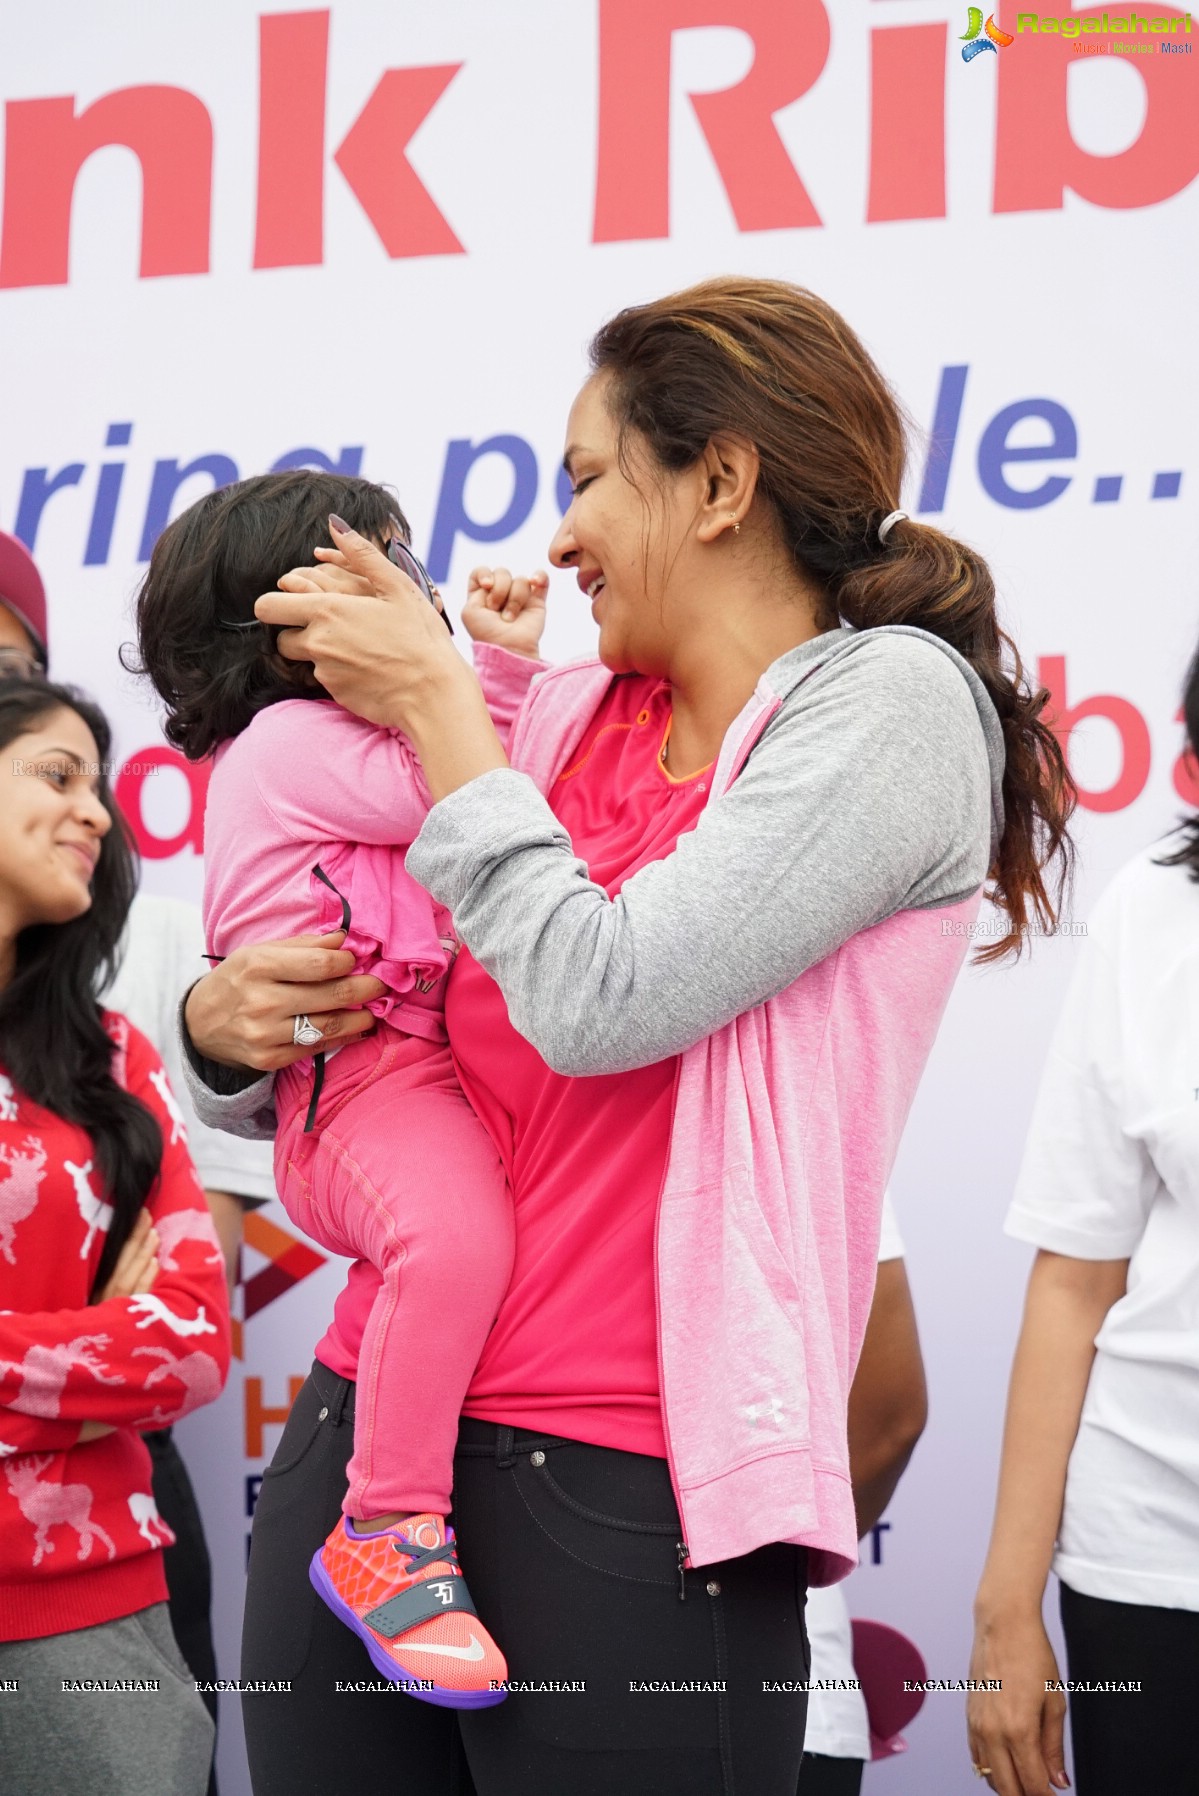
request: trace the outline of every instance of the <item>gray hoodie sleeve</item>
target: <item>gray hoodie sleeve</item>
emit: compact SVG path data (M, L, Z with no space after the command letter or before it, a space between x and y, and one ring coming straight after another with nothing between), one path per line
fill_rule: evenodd
M671 855L630 877L614 901L591 880L545 800L526 776L505 768L482 775L434 806L407 858L408 870L453 913L459 933L505 994L513 1024L559 1073L583 1075L623 1071L676 1054L784 988L855 933L903 909L946 904L976 891L986 876L1002 760L1002 736L989 700L950 652L918 632L895 631L854 638L788 696L728 792L713 800ZM271 1074L253 1081L199 1058L184 1035L189 1093L202 1120L240 1135L265 1136L274 1131Z
M184 1012L186 993L178 1008L176 1024L182 1053L182 1064L187 1091L196 1114L205 1125L245 1139L272 1139L275 1133L277 1121L273 1098L274 1073L259 1075L209 1060L198 1054L187 1031Z
M859 641L808 677L772 719L728 793L714 798L671 855L636 872L613 900L592 881L548 805L527 776L509 769L491 770L434 805L406 859L410 873L452 912L460 936L503 991L513 1025L559 1074L585 1076L630 1070L681 1052L783 989L856 933L905 908L924 908L964 898L982 885L990 858L992 781L988 747L975 695L953 658L918 635L880 633Z

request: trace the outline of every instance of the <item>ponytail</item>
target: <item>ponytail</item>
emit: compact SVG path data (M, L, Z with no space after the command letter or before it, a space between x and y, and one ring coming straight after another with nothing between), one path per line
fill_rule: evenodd
M978 953L983 962L1020 952L1029 928L1054 931L1073 870L1073 848L1067 827L1078 796L1058 738L1041 717L1047 693L1031 689L1017 650L999 626L991 571L973 550L928 525L901 518L880 542L878 527L899 502L906 456L902 415L894 396L865 348L838 313L811 292L776 281L725 277L617 314L591 344L591 367L609 378L608 400L622 432L637 431L664 469L678 471L694 465L714 436L732 430L751 440L759 454L758 495L772 511L786 552L824 596L827 628L840 618L860 630L902 623L945 640L973 667L995 707L1005 737L1004 830L989 872L988 897L1008 916L1007 934Z
M966 545L934 528L903 518L891 527L885 544L878 544L876 524L869 529L878 548L871 558L828 580L830 595L841 617L858 630L905 623L948 642L975 670L995 709L1003 731L1005 758L1002 786L1005 826L989 872L991 901L1008 915L1007 934L980 950L976 959L986 963L1020 951L1030 926L1045 934L1054 932L1073 869L1073 845L1066 829L1078 797L1059 738L1041 717L1049 692L1030 687L1017 647L998 625L994 583L986 562Z

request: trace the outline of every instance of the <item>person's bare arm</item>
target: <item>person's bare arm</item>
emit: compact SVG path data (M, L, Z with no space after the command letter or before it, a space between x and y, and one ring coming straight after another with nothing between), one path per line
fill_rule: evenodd
M997 1501L990 1546L974 1606L975 1630L971 1678L1003 1680L1003 1691L970 1693L966 1709L973 1762L990 1766L992 1787L1003 1796L1038 1796L1067 1784L1063 1753L1064 1697L1043 1687L1060 1673L1042 1620L1042 1604L1062 1510L1068 1460L1076 1436L1095 1351L1095 1338L1107 1313L1126 1289L1128 1260L1084 1260L1040 1250L1033 1265L1010 1383Z
M225 1262L228 1286L231 1298L236 1286L240 1251L244 1232L244 1210L242 1202L237 1196L222 1190L206 1189L205 1194L220 1243Z
M863 1345L848 1404L849 1455L859 1539L869 1532L885 1511L927 1421L927 1391L913 1303L902 1257L881 1262Z

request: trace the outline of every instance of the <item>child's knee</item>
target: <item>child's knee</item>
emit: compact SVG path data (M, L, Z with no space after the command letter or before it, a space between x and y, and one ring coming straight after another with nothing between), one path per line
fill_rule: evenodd
M505 1212L482 1209L472 1217L468 1206L458 1213L458 1227L435 1226L431 1237L410 1255L409 1276L414 1276L418 1263L423 1277L444 1286L446 1301L453 1304L476 1296L485 1307L493 1301L496 1308L510 1280L514 1255L514 1235L510 1204Z

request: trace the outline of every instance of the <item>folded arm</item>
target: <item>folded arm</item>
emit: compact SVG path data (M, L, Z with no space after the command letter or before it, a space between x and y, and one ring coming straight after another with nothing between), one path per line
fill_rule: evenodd
M184 1140L148 1079L151 1071L161 1076L161 1063L145 1041L135 1037L129 1051L129 1088L155 1112L164 1133L163 1163L121 1261L149 1267L152 1277L113 1278L99 1300L82 1307L0 1314L0 1441L25 1452L70 1446L81 1438L81 1428L164 1426L220 1394L230 1363L230 1326L223 1254Z

